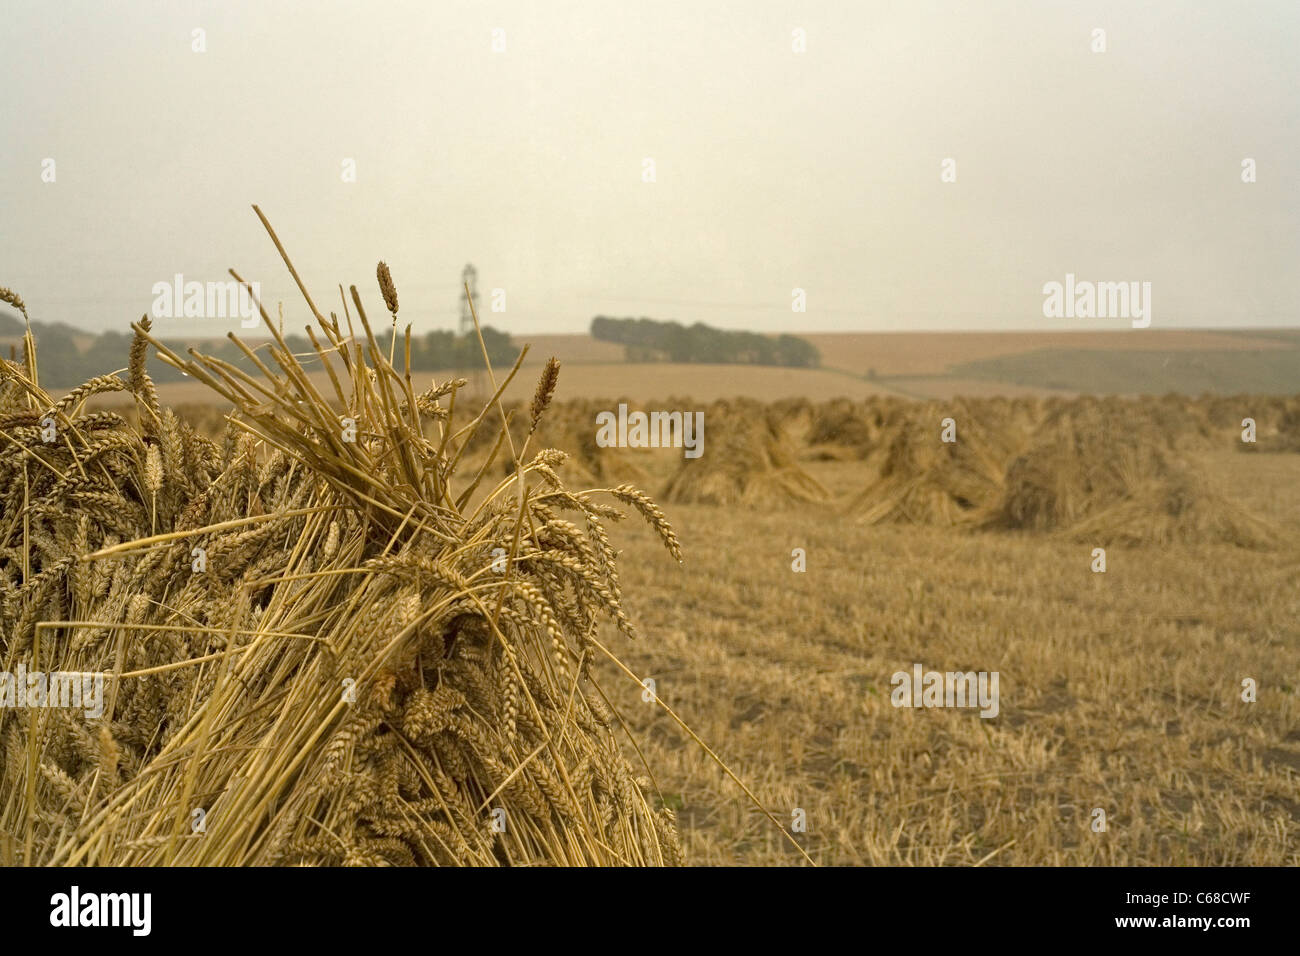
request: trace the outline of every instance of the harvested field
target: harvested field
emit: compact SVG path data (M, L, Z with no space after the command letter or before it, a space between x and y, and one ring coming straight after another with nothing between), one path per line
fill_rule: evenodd
M741 396L767 401L783 397L821 401L843 396L861 397L896 394L888 386L827 369L804 369L755 366L655 363L595 363L566 365L566 396L616 402L621 397L688 395L701 403ZM206 388L197 381L159 384L160 400L169 405L201 403L210 400ZM505 399L526 403L531 385L519 378L506 390ZM324 372L312 371L307 374L313 386L327 395L331 384ZM480 383L472 382L474 400L485 400Z
M1207 351L1270 351L1280 347L1266 330L1231 332L1152 328L1134 336L1131 330L1100 331L956 332L802 333L822 353L824 365L864 375L873 368L880 376L935 376L963 363L1050 349L1086 350Z
M219 385L216 402L165 410L140 375L94 383L63 401L40 392L33 369L5 367L6 436L0 465L26 506L6 507L1 575L6 658L108 673L110 721L99 725L55 712L32 728L0 710L3 859L7 862L399 864L686 863L705 864L1300 864L1294 674L1300 666L1300 456L1291 451L1297 399L1267 397L832 399L631 400L635 408L703 409L706 454L597 446L594 417L612 401L558 397L473 404L445 383L410 399L380 337L328 388L282 365L256 400L199 358L185 367ZM932 668L1001 672L999 715L891 707L890 675L919 661ZM386 404L396 413L359 430L356 450L331 442L321 422ZM67 417L67 444L47 451L34 414L56 407ZM673 532L650 500L625 485L634 480L673 505ZM523 527L503 588L492 566L510 547ZM128 399L120 417L90 407L98 397ZM197 836L184 808L203 808L209 831ZM206 548L208 577L192 572L194 542ZM615 506L649 521L613 529ZM1258 702L1241 700L1243 678L1261 681ZM1089 829L1094 808L1110 814L1107 834ZM1240 441L1246 416L1258 421L1257 444ZM641 756L611 733L621 717ZM356 705L341 700L343 675L355 680ZM574 481L606 489L602 495L562 491ZM495 807L513 823L504 836L492 828ZM1092 569L1095 546L1107 549L1106 573ZM941 441L942 419L953 418L956 441ZM705 739L729 770L708 759L696 739ZM537 751L561 727L564 747ZM806 832L780 826L800 810Z
M681 505L673 507L687 561L683 570L650 561L658 544L639 528L628 538L625 583L638 617L657 638L653 645L618 641L633 668L656 679L658 692L778 814L804 809L809 829L797 838L818 864L868 866L1300 865L1300 741L1296 732L1300 663L1300 549L1273 552L1184 543L1111 546L1106 574L1091 573L1091 545L1051 536L994 532L961 535L941 527L820 521L806 512L766 512ZM631 688L616 688L662 788L677 810L687 860L704 865L798 865L798 855L731 793L723 774L699 760L678 730ZM890 675L918 661L939 670L1000 671L1001 713L989 721L961 709L915 710L890 706ZM1243 456L1221 451L1197 463L1230 487L1259 486L1252 505L1300 541L1300 455ZM844 462L814 465L823 483L842 487ZM1259 681L1258 702L1242 702L1242 679ZM1109 816L1106 834L1089 829L1095 807ZM790 552L806 549L807 572L793 573Z

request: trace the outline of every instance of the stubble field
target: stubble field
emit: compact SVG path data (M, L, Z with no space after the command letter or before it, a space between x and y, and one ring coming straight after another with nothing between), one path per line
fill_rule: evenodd
M678 570L639 529L629 536L626 580L633 615L646 626L641 643L618 642L618 650L787 824L796 807L806 811L807 833L796 838L821 864L1118 864L1296 864L1300 859L1300 639L1297 553L1260 555L1225 546L1110 548L1106 574L1090 571L1090 547L1045 538L900 526L859 526L827 514L670 507L689 563ZM797 864L797 853L659 708L643 701L636 687L610 680L660 786L676 803L688 859L709 864ZM894 708L889 676L915 662L932 671L1000 671L1000 715L988 721L969 710ZM1212 463L1235 477L1295 535L1300 455L1275 462L1262 482L1241 456L1225 453ZM1260 683L1257 703L1240 700L1246 676ZM792 572L790 552L807 549L807 572ZM1106 811L1106 832L1092 832L1095 808Z
M121 713L90 739L74 720L6 724L0 859L31 862L569 864L581 862L834 865L1285 864L1300 863L1300 397L1104 398L1016 393L916 401L894 395L717 397L740 379L722 377L705 396L632 403L633 408L703 416L702 455L597 440L596 418L618 400L567 396L547 364L531 401L480 402L442 381L419 395L375 345L330 377L335 403L287 351L254 396L239 376L199 354L185 366L240 408L158 394L143 368L148 328L138 328L127 381L108 375L57 401L35 385L34 361L4 366L13 496L3 593L7 652L122 681ZM914 671L997 676L996 714L968 706L900 707L894 677ZM222 825L212 838L184 838L180 826L196 786ZM122 837L114 806L148 800ZM361 696L337 701L338 677L354 672ZM148 646L129 637L138 628L181 636ZM91 410L123 392L134 405ZM619 521L618 501L649 522ZM56 635L52 652L37 644L40 627ZM321 322L343 352L340 327ZM238 658L239 682L220 676Z
M922 508L865 522L863 497L897 493L879 474L890 470L904 424L885 422L871 438L836 428L836 414L869 407L862 402L649 403L644 407L706 407L705 468L752 438L744 418L776 420L786 470L821 487L813 501L755 482L734 501L698 503L680 477L691 468L679 449L598 449L583 439L598 402L563 402L552 412L560 425L539 437L574 454L565 469L590 473L592 487L631 479L657 494L683 545L685 564L672 562L653 530L628 521L618 527L625 603L642 636L633 642L608 625L600 637L659 697L605 663L592 672L621 714L651 789L676 813L687 861L698 864L803 864L802 855L664 708L664 703L738 775L816 863L833 865L1296 864L1300 857L1300 462L1275 425L1287 419L1285 400L1261 414L1261 453L1243 454L1235 421L1250 404L1221 399L1208 410L1171 398L1110 407L1107 427L1180 448L1177 460L1272 533L1264 547L1196 528L1146 542L1120 518L1078 534L983 527ZM971 709L913 709L891 705L891 676L918 663L935 672L999 672L1001 710L992 720ZM914 436L921 447L933 444L941 414L992 422L1007 399L927 404L881 400L905 424L934 421ZM1004 457L1053 429L1051 414L1005 446ZM1092 404L1057 399L1059 421L1083 415ZM1096 546L1106 547L1106 572L1092 571ZM1165 429L1137 425L1161 407ZM1045 415L1041 401L1018 399L1035 419ZM1241 699L1247 677L1258 687L1254 703ZM803 549L806 571L793 571L795 549ZM783 472L769 457L753 471Z

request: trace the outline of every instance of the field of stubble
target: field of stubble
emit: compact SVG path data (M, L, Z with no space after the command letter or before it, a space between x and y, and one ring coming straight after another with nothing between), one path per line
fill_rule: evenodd
M1300 859L1300 555L1294 550L1261 554L1229 545L1109 548L1107 573L1090 571L1090 546L1053 538L894 525L864 526L846 521L832 509L763 510L676 504L668 507L688 559L683 569L666 560L657 541L639 528L626 527L625 591L645 636L637 644L609 637L638 674L655 678L657 692L787 825L796 807L806 812L807 832L796 837L818 864L862 865L1296 864ZM701 864L796 864L800 856L708 758L629 682L606 676L659 786L677 812L688 860ZM1295 541L1300 530L1300 455L1249 456L1219 451L1196 460ZM986 721L970 710L894 708L890 702L890 675L917 662L928 670L1000 672L1000 715ZM834 462L808 467L831 490L849 492L860 482L859 465ZM791 549L807 549L807 572L792 572ZM1242 679L1258 682L1258 702L1242 702ZM1092 830L1095 808L1106 811L1106 832Z
M804 433L783 436L797 470L825 491L818 501L798 501L779 492L732 504L683 503L662 490L684 463L678 450L576 452L572 467L595 469L595 485L631 477L660 496L686 553L684 566L674 564L651 529L626 521L617 530L625 602L642 635L634 643L608 626L600 638L732 769L787 828L800 810L807 829L794 837L816 863L834 865L1296 865L1300 860L1300 453L1240 454L1231 428L1204 426L1197 441L1181 442L1180 461L1270 528L1276 539L1266 549L1198 539L1143 543L1107 539L1107 572L1091 571L1093 541L1060 534L933 526L905 521L862 522L850 503L883 468L879 457L814 453ZM687 860L693 864L802 865L802 856L700 747L628 677L606 663L593 672L623 718L653 787L676 812ZM933 671L998 671L1001 712L982 720L976 710L895 708L890 702L891 675L918 663ZM572 420L546 442L577 450L590 407L556 412ZM703 461L732 451L715 418ZM795 548L806 551L806 572L791 569ZM1247 677L1258 685L1256 702L1241 699ZM1001 405L966 405L978 417ZM1082 413L1065 401L1062 421Z

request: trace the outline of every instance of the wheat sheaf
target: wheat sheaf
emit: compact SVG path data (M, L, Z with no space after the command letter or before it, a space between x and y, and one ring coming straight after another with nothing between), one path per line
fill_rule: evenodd
M356 287L338 315L322 316L262 212L254 207L310 308L313 354L295 355L258 302L271 342L255 348L230 335L261 376L195 350L184 358L155 338L147 318L138 322L126 372L100 376L56 400L42 388L30 326L20 362L0 362L0 659L5 670L104 674L103 714L95 721L67 708L0 708L0 863L38 865L666 865L684 862L672 810L663 805L648 769L631 763L615 735L621 723L592 671L598 659L637 679L599 640L602 620L632 635L608 527L631 510L646 519L678 562L682 553L670 523L652 499L630 485L573 492L563 480L565 453L533 445L557 385L559 364L546 363L519 442L500 399L524 357L498 382L488 364L493 398L466 415L455 407L463 379L416 390L409 367L410 326L399 341L396 285L382 262L376 276L393 323L388 344L375 335ZM232 405L222 443L203 437L160 403L145 366L149 349ZM505 477L465 466L463 451L486 430L515 465ZM89 398L113 390L133 395L135 415L86 408ZM21 298L5 289L5 299L26 314Z

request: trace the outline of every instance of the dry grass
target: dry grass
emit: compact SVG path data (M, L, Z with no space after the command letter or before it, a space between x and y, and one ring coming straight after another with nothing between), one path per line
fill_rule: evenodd
M1263 553L1218 544L1111 547L1107 574L1090 573L1090 546L1060 538L887 524L872 526L815 520L806 512L767 512L678 505L686 552L708 563L706 575L648 562L657 544L642 531L627 538L629 605L657 638L651 645L617 644L637 670L655 677L659 693L748 781L768 808L787 822L800 807L809 824L799 841L820 865L1300 865L1300 587L1300 552ZM694 752L680 732L630 689L616 689L621 703L678 814L687 859L709 865L792 865L799 860ZM997 670L1001 676L1001 714L987 721L970 711L896 709L890 705L890 674L915 662L937 670ZM1300 456L1243 457L1229 452L1199 466L1252 493L1293 540L1300 540ZM823 484L847 490L856 484L855 465L830 461L814 467ZM1259 681L1259 702L1241 701L1241 679ZM807 573L792 572L790 551L807 549ZM1108 832L1090 830L1093 808L1107 811Z

